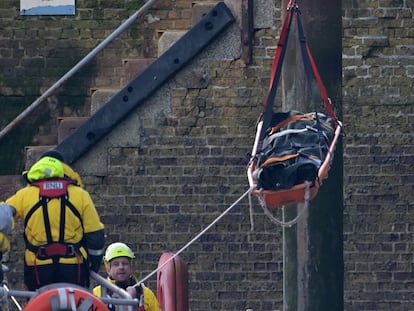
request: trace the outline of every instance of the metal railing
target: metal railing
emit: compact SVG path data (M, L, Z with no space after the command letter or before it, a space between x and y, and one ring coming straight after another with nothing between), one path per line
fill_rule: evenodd
M11 122L0 131L0 141L9 132L20 122L26 117L47 98L50 96L70 78L84 66L89 62L101 51L124 31L128 28L152 6L159 0L149 0L138 10L131 16L112 33L103 41L97 46L71 69L56 82L48 89L38 98L21 113Z
M138 300L131 297L128 292L117 286L98 274L90 270L90 278L96 282L96 285L99 285L109 290L114 293L116 298L108 297L96 297L106 304L111 304L117 306L117 310L122 311L131 311L136 310L139 304ZM15 306L19 310L23 310L24 308L19 302L17 298L25 298L32 299L41 293L37 291L14 290L10 289L7 284L7 280L4 280L0 287L0 310L10 310L8 299L9 297ZM2 263L1 267L4 273L8 272L9 268ZM57 288L59 284L56 284ZM67 285L70 286L69 282ZM59 285L64 285L62 283Z

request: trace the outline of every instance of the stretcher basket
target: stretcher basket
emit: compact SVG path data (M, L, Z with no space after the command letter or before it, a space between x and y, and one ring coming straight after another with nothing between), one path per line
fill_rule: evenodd
M318 170L317 177L309 183L304 182L296 185L289 189L267 190L261 189L258 185L257 179L254 177L258 162L257 158L252 158L247 169L247 173L250 189L251 187L253 193L257 196L260 202L270 208L275 208L283 206L295 205L300 203L304 203L307 200L311 201L315 198L324 180L328 178L328 174L334 157L335 149L342 131L342 123L338 121L337 125L335 129L334 136L330 144L329 149L324 160ZM262 124L262 122L258 122L257 131L253 147L252 154L255 155L257 151Z
M248 165L247 174L249 185L252 193L257 196L262 206L273 208L307 202L315 198L323 181L327 178L333 159L334 154L343 126L337 117L333 106L323 82L310 48L307 42L300 16L301 14L295 0L290 0L287 9L287 15L284 21L277 46L271 76L269 90L256 129L257 129L250 160ZM323 150L320 154L307 154L309 162L315 162L312 167L312 173L302 178L298 178L294 183L290 180L279 187L277 182L273 185L265 185L262 178L258 181L256 176L260 176L259 167L263 165L262 156L269 144L265 141L274 133L286 126L286 122L282 122L283 125L274 127L273 123L275 116L273 108L281 75L283 62L286 52L286 48L293 18L296 18L299 42L307 83L316 82L330 122L329 137L324 137ZM307 130L319 133L321 123L316 123L317 129L313 125L298 129L294 127L290 130L295 135L284 137L285 143L277 146L278 140L273 142L280 150L286 145L296 146L297 133L301 132L301 135L307 135ZM286 178L282 171L277 169L266 171L268 179L277 173L279 180ZM293 161L294 155L286 153L278 153L280 161L286 155L288 161ZM314 115L317 122L320 112L312 112ZM291 165L285 163L275 162L271 165ZM315 147L323 146L313 140ZM296 153L302 156L306 153ZM292 171L295 167L291 166Z

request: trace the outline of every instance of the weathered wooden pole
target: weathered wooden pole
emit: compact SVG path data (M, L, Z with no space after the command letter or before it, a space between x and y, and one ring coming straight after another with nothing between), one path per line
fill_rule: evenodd
M309 311L332 310L339 311L343 310L343 267L342 244L342 211L343 207L342 178L342 147L339 141L329 177L324 183L317 196L311 203L309 209L301 217L295 226L284 228L284 311ZM341 0L315 0L309 1L297 0L307 39L326 87L340 117L341 107L341 78L342 74L341 49ZM302 112L320 111L324 113L322 101L315 102L305 78L299 44L296 24L292 25L288 47L284 64L281 83L283 100L283 110L298 110ZM284 221L292 220L304 206L300 204L296 206L284 207ZM282 6L283 10L287 7L289 0L282 0Z

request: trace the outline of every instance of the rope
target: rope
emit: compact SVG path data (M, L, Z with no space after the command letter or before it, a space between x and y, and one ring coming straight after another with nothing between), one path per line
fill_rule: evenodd
M254 226L253 211L252 194L250 191L249 196L249 212L251 228L251 231L254 231Z
M206 232L222 218L234 207L245 197L253 190L253 187L249 189L241 196L230 206L211 223L203 230L198 234L190 241L183 247L178 251L171 257L156 269L135 284L134 286L136 286L145 281L155 274L159 271L170 262L175 259L175 258L192 244Z
M306 186L304 198L304 206L294 219L291 220L286 222L282 221L277 218L272 214L267 206L267 205L263 196L259 197L260 204L264 211L264 212L269 219L273 222L283 227L291 227L296 224L301 217L308 208L309 207L310 195L310 188L311 182L305 182Z

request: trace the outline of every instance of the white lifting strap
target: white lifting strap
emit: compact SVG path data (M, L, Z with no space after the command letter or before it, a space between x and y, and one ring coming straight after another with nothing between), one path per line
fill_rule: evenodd
M69 287L70 288L58 288L58 296L54 295L50 297L51 309L53 311L60 311L64 310L79 311L86 311L90 309L93 305L93 299L89 298L84 299L81 304L77 308L75 296L75 292L73 288Z
M312 184L312 182L306 181L305 183L306 185L304 199L303 208L302 208L294 219L287 221L283 221L277 218L272 214L267 206L265 198L262 196L258 196L259 201L261 206L263 209L266 216L273 222L283 227L291 227L297 223L300 218L305 212L308 209L310 200L310 188ZM249 194L250 214L252 232L254 229L253 216L251 198Z

